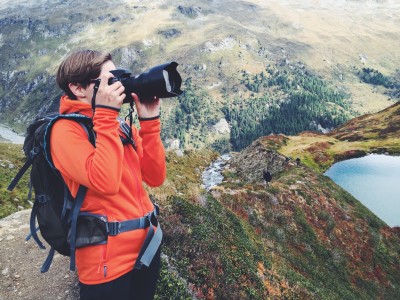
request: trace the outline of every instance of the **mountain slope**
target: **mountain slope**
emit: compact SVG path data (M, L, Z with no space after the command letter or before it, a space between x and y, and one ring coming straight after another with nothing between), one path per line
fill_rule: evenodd
M317 93L312 96L322 105L321 117L332 114L344 120L363 113L380 110L392 104L390 89L363 82L358 74L363 67L372 68L395 80L399 80L397 71L400 58L400 33L397 25L400 17L397 13L399 5L396 1L246 1L235 0L198 2L194 1L137 1L133 0L83 3L78 1L9 1L0 5L0 68L0 120L24 133L26 123L39 113L57 108L60 91L55 85L54 74L57 66L63 57L74 48L93 48L112 52L117 65L131 69L137 74L155 65L173 60L181 64L179 69L184 79L184 90L187 86L186 79L191 79L194 96L207 103L213 113L206 118L196 116L197 110L193 113L200 123L176 124L178 103L188 99L182 98L165 101L163 117L166 124L171 124L170 135L164 139L179 139L182 148L195 148L212 145L216 149L227 148L225 140L237 138L228 134L210 135L194 129L204 127L210 128L224 118L228 118L225 112L229 106L256 101L266 113L270 113L271 102L278 107L283 103L291 105L294 114L301 116L304 112L312 109L315 104L306 102L305 110L293 110L297 106L292 94L287 94L284 86L291 83L280 82L268 89L257 92L243 82L243 71L252 76L265 72L290 72L301 69L306 78L311 75L319 79L322 86L346 95L342 107L331 106L330 100ZM257 136L273 133L294 134L303 130L312 130L319 125L317 116L311 121L301 125L293 120L291 126L297 127L295 133L283 127L281 132L271 131ZM236 129L231 132L241 131L235 119L230 125ZM330 129L339 125L327 118ZM257 129L250 127L250 137ZM185 132L185 126L193 129ZM292 92L296 90L296 86L291 86ZM272 111L274 116L281 111Z
M148 191L162 208L161 221L164 233L164 264L157 299L216 299L397 299L400 291L400 228L390 228L353 197L326 177L305 165L310 162L302 158L300 164L293 158L281 154L283 148L292 146L317 149L315 144L306 144L312 139L329 139L335 143L353 143L338 140L331 136L311 133L305 133L299 137L279 135L266 136L257 140L240 152L232 153L232 159L224 171L224 183L208 192L201 188L201 173L218 155L212 151L184 151L183 156L171 151L167 153L167 179L163 186ZM1 207L17 207L27 190L22 184L12 194L5 191L9 178L15 173L14 168L23 162L17 145L2 144L1 157L1 183L2 201ZM374 116L378 120L383 114L389 119L396 118L398 104ZM263 178L263 169L271 170L272 182L265 184ZM364 122L361 118L348 122L354 127L360 127L357 121ZM362 143L378 143L368 136ZM38 278L31 283L39 285L43 282ZM1 286L1 291L9 293L5 286ZM24 247L34 247L29 243L19 246ZM392 136L393 147L398 144ZM345 132L346 125L337 131ZM5 282L13 281L7 276Z

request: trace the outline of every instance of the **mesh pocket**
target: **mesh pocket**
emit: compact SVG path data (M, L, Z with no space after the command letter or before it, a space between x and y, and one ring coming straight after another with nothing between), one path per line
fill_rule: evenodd
M87 246L94 245L103 244L107 243L108 236L107 231L107 218L106 216L90 214L91 213L80 213L78 217L77 223L77 227L76 248L81 248Z

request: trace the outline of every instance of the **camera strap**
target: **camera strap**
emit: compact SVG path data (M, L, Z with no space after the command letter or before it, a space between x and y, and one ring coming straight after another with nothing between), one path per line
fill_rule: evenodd
M130 128L132 128L133 122L133 115L134 111L133 104L133 99L130 99L129 103L130 107L128 114L125 118L125 121L129 116L129 122ZM132 130L130 130L129 133L129 139L133 140L132 139Z
M91 81L95 83L94 86L93 91L92 102L91 100L92 110L94 114L95 106L95 101L96 97L99 87L101 79L96 79L96 80Z

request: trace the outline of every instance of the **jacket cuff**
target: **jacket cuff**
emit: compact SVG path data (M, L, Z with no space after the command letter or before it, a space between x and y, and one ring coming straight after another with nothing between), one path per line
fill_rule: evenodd
M138 117L139 121L149 121L157 119L161 118L160 117L160 115L154 117L144 118Z
M151 120L140 120L140 132L141 134L146 133L157 133L161 132L161 122L159 117Z
M120 109L115 107L104 105L95 105L95 109L101 108L113 110L119 112L120 112Z

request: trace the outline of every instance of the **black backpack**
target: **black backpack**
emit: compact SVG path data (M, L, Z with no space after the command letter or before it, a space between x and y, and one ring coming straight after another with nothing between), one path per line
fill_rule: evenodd
M9 192L13 189L26 171L32 165L30 184L35 193L35 198L30 219L30 233L26 239L33 238L41 249L46 249L37 234L38 229L51 248L47 257L41 268L42 273L47 272L52 262L55 251L66 256L70 256L70 270L75 271L75 252L76 248L107 243L108 236L114 236L127 231L149 228L135 264L134 269L140 269L144 266L149 266L161 243L163 234L157 218L159 211L158 205L154 203L154 210L143 217L127 220L108 222L107 218L86 212L80 212L87 190L86 186L80 185L74 200L60 173L54 166L51 158L50 145L50 132L56 121L60 119L66 119L78 122L85 130L91 143L95 146L95 134L91 118L78 114L64 114L52 113L37 118L28 128L23 147L27 160L8 187ZM131 145L136 150L131 128L123 119L118 118L121 131L120 138L123 145ZM36 218L39 224L36 228ZM31 197L31 188L28 197Z
M25 240L29 240L32 236L41 249L46 249L36 233L39 229L43 238L51 247L48 255L41 269L42 273L47 272L51 264L55 251L66 256L70 256L71 260L70 269L75 271L75 256L77 224L78 215L86 194L87 188L82 185L79 188L75 200L71 195L60 173L53 165L50 153L50 133L53 126L57 120L62 119L74 120L80 124L87 132L89 141L95 146L95 135L92 122L90 118L80 114L66 114L50 113L37 118L29 125L23 147L27 160L8 187L9 191L13 190L16 185L28 168L32 166L30 177L30 189L28 198L31 198L31 191L33 187L35 194L34 202L30 219L30 233ZM120 120L120 126L124 134L121 139L124 144L128 143L135 147L129 126L122 120ZM96 236L106 235L108 232L96 232ZM36 228L36 218L39 226Z

